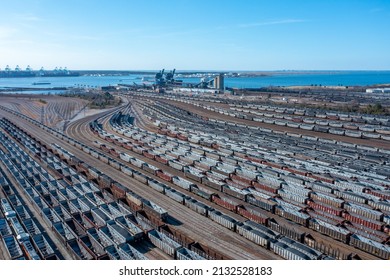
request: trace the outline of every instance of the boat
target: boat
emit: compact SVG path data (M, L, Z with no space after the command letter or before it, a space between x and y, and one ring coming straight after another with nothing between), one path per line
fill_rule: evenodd
M52 83L48 82L36 82L32 83L32 85L49 85Z

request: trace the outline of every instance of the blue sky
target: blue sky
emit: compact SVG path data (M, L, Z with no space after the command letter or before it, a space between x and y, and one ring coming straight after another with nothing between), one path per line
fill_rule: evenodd
M50 0L0 0L0 68L31 65L35 70L43 66L47 69L62 66L71 69L92 69L153 70L162 68L188 70L301 70L390 70L390 0L349 1L345 0L289 0L244 0L240 1L218 0L209 1L197 0L134 1L130 0L77 0L58 1Z

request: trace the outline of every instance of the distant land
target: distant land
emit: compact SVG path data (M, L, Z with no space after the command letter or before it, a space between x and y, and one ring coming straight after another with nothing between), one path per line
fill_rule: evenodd
M290 75L296 75L325 74L329 75L334 74L347 73L372 72L390 72L390 70L252 70L183 70L176 70L176 74L185 75L204 74L208 74L223 73L228 75L237 76L244 76L248 77L250 76L254 77L259 76ZM136 75L153 75L159 72L161 70L112 70L108 69L94 70L83 69L85 70L62 70L68 72L65 74L90 75L111 75L115 76ZM13 73L30 73L32 78L34 76L39 76L41 69L40 71L24 70L19 71L10 71ZM51 70L49 71L44 71L47 77L53 74L53 76L61 73L60 70L57 74L56 70ZM8 73L5 71L0 69L0 73ZM173 69L165 69L165 71L170 71ZM29 77L28 75L23 77Z
M284 75L288 75L290 74L295 75L300 74L304 75L311 74L332 74L347 73L370 72L390 72L390 70L277 70L273 71L269 70L258 70L254 71L242 70L243 71L237 70L176 70L176 74L189 75L194 74L217 73L222 73L230 75L239 74L239 76L263 76ZM83 75L129 75L133 74L140 75L151 75L156 73L161 70L74 70ZM165 69L170 71L172 69Z

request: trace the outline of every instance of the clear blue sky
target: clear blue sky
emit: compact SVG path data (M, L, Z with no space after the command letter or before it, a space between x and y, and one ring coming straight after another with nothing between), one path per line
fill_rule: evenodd
M218 0L160 0L144 1L121 0L69 0L65 1L43 0L0 0L0 68L4 69L7 64L13 68L18 65L24 68L29 64L36 70L43 66L48 70L60 65L72 69L126 69L131 70L173 68L184 70L319 70L323 69L346 70L390 70L390 0L349 1L345 0L292 0L288 1L274 0L244 0L240 1Z

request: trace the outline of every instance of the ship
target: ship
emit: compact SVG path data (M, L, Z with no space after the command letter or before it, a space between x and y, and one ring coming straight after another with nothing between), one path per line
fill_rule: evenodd
M32 83L32 85L49 85L52 83L48 82L36 82Z

